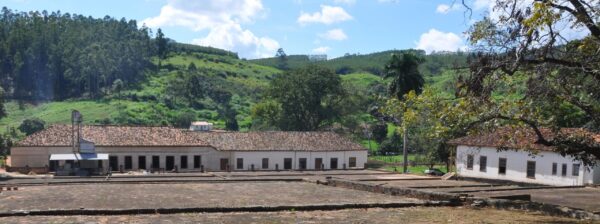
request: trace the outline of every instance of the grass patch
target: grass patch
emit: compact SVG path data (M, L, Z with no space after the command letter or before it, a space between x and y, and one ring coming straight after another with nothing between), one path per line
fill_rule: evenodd
M425 175L424 172L425 170L429 169L429 166L421 165L417 166L408 166L408 169L409 173L414 174L421 175ZM403 172L403 167L401 166L383 166L385 167L381 167L385 170L393 172ZM434 168L436 168L442 171L442 172L447 173L447 169L445 165L435 165Z

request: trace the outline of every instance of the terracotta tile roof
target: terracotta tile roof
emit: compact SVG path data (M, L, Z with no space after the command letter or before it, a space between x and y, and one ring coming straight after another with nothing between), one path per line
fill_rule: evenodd
M367 150L363 146L333 132L295 132L273 131L267 131L265 132L223 132L219 133L211 132L196 132L199 137L207 142L218 150L229 151L344 151Z
M96 146L208 146L208 143L202 140L191 133L185 130L168 127L144 127L122 126L82 126L82 138L95 143ZM48 128L31 135L27 137L23 140L17 143L17 146L71 146L71 125L53 125Z
M553 151L553 148L539 144L536 144L537 136L534 131L530 128L506 127L502 127L490 132L485 132L451 140L447 143L453 145L462 145L484 147L492 147L501 148L499 147L514 149L532 149L548 151ZM560 135L571 136L576 136L589 137L593 138L596 142L600 143L600 134L591 132L585 129L579 128L564 128L560 130ZM546 128L542 128L540 129L545 139L550 140L556 135L556 132Z
M285 132L281 131L265 132L224 132L220 131L202 132L197 132L169 127L140 127L118 126L82 126L82 137L86 140L94 142L96 146L210 146L223 151L337 151L366 150L363 146L333 132ZM53 125L46 129L31 135L16 144L16 146L71 146L71 125Z

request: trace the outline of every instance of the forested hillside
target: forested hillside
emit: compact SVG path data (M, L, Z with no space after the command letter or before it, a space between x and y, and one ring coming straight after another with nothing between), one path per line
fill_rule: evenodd
M309 64L317 64L332 69L338 74L348 74L358 72L366 72L377 75L382 74L384 64L388 62L392 54L411 53L424 57L425 62L419 66L425 76L434 76L440 74L444 69L459 68L466 67L468 53L462 52L440 52L428 54L421 50L414 50L392 50L367 54L346 54L345 56L324 61L320 61L310 62L308 55L293 55L282 57L276 57L251 60L251 62L267 66L276 67L280 67L284 65L291 69L295 69L303 67Z
M153 67L150 58L155 52L148 28L139 28L136 21L123 19L119 20L109 17L98 19L75 14L55 12L49 13L45 11L28 13L15 12L3 7L0 19L0 60L1 86L5 91L6 97L10 99L31 101L48 100L62 100L81 97L92 98L98 98L107 94L115 81L120 80L126 86L132 86L145 79L145 70Z

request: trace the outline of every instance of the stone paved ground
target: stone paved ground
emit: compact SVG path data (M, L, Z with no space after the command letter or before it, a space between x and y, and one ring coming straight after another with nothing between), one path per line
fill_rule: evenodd
M237 182L233 183L143 184L95 184L21 187L18 191L5 191L0 194L0 211L21 210L74 209L82 208L93 209L148 208L220 207L259 206L302 205L329 204L360 203L422 202L420 200L333 187L304 182Z
M414 207L410 208L388 209L377 208L373 209L353 209L334 211L288 212L231 213L197 213L162 215L111 216L41 216L0 218L0 223L232 223L236 224L257 223L361 223L378 224L401 223L419 224L440 223L463 223L467 224L476 223L564 223L593 223L589 221L580 221L572 219L546 216L535 213L527 213L519 211L507 211L492 209L482 209L478 210L466 208L437 207Z

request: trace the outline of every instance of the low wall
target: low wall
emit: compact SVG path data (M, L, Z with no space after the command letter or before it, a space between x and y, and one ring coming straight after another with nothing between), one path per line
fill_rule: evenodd
M48 167L7 167L6 170L8 172L16 172L24 174L29 174L27 173L33 172L37 174L45 174L49 172L49 171Z
M437 192L427 191L423 190L419 190L407 188L402 188L379 185L375 184L344 180L336 179L328 179L324 184L330 186L347 188L352 189L392 195L397 195L426 200L431 201L447 201L454 205L462 205L459 195Z
M360 182L329 178L324 184L331 186L341 187L359 190L392 195L396 195L426 200L439 201L449 201L448 205L461 206L467 206L472 205L493 207L493 208L510 210L511 209L538 212L548 215L583 219L600 220L600 214L596 214L585 210L558 205L541 203L537 202L487 198L473 197L462 197L457 194L445 193L416 189L396 187L392 187Z

